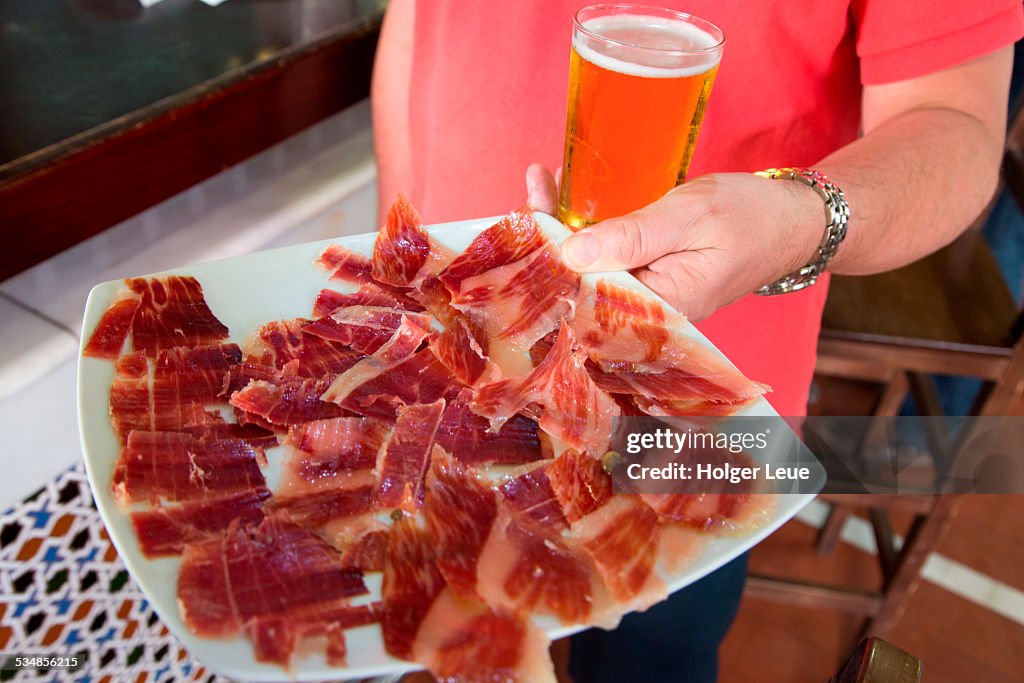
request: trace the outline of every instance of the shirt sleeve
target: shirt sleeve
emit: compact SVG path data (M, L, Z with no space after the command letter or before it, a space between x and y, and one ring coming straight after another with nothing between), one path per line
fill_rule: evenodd
M1019 0L851 0L851 12L856 31L856 45L861 67L861 80L864 85L882 84L921 76L955 66L992 52L1016 41L1024 35L1024 4Z

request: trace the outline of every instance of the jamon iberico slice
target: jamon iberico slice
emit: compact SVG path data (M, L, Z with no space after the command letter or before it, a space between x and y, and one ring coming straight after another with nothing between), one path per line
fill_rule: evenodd
M179 605L183 619L193 633L206 637L228 637L244 631L254 637L257 659L275 662L286 666L300 638L341 630L374 621L377 617L369 606L353 606L350 599L367 593L360 571L341 568L337 551L315 535L300 526L269 516L258 526L233 525L217 536L188 546L183 555L178 578ZM341 657L334 662L343 663L344 649L342 638Z
M216 318L206 303L200 283L193 277L171 275L164 277L126 279L127 287L141 298L141 302L132 320L131 333L133 350L144 351L148 357L155 357L160 350L180 346L192 346L216 343L228 337L228 328Z
M83 355L96 358L115 360L119 357L130 330L135 315L141 303L141 297L137 294L127 290L122 292L101 318L89 339L83 351Z
M568 326L563 322L554 345L540 364L524 377L503 380L480 387L470 405L473 410L491 421L492 428L497 428L514 415L520 412L537 420L542 429L574 448L586 451L593 457L599 458L606 452L611 432L611 419L619 413L618 406L612 398L597 387L584 368L585 354L580 350L574 349L574 339Z

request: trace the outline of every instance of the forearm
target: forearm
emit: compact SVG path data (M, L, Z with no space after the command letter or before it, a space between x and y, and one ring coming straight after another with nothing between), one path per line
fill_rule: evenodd
M829 268L840 274L867 274L899 267L920 258L951 242L982 212L996 188L1006 129L1006 108L1013 48L1007 47L957 67L905 82L865 87L863 98L863 137L822 160L818 167L844 190L852 210L848 234Z
M1003 142L1002 127L998 131L968 113L947 108L929 107L900 114L822 161L817 167L843 189L852 210L847 237L828 268L838 274L869 274L896 268L925 256L955 239L987 205L996 187Z

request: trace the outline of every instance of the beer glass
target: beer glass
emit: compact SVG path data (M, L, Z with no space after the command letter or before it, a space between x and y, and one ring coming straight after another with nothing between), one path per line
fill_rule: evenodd
M651 203L685 178L725 42L723 33L711 23L688 14L660 8L611 4L586 7L575 15L570 67L567 122L558 218L574 230L611 217L622 215Z

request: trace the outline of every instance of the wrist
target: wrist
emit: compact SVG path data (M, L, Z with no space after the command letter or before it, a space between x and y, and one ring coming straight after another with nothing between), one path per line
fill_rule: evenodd
M791 230L788 240L793 248L789 252L800 265L788 271L780 278L762 286L755 292L760 295L773 295L794 292L813 285L824 272L846 235L850 212L842 190L834 184L823 174L814 170L798 168L783 168L760 171L755 174L772 182L781 180L792 189L801 190L800 209L792 209L795 213L788 220L783 216L783 223L789 223ZM818 229L814 228L813 212L808 202L815 199L818 206ZM812 253L806 260L801 260L800 254ZM816 198L808 199L808 194L814 194Z

